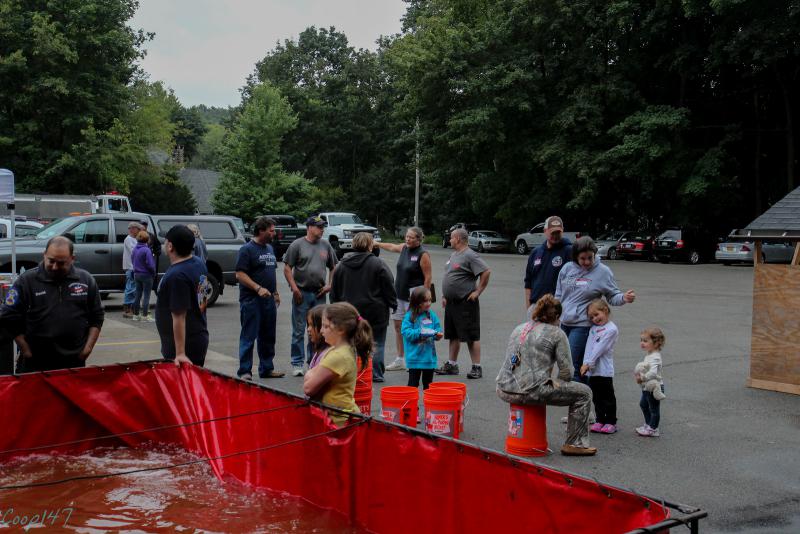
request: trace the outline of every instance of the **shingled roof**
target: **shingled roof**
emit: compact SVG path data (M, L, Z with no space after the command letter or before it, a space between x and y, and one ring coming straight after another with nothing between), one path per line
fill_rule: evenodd
M746 227L733 233L731 237L742 239L763 238L776 238L791 241L800 241L800 186L776 203Z
M191 191L196 201L199 214L213 214L214 210L210 203L210 200L215 190L220 179L221 173L211 170L206 169L182 168L179 174L180 179Z

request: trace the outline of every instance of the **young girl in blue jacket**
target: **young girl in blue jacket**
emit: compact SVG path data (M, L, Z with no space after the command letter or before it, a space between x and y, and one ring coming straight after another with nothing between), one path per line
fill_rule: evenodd
M409 374L408 386L418 388L421 377L424 390L428 388L433 379L434 370L437 363L437 358L434 341L442 339L443 333L441 324L435 313L430 310L432 300L430 291L423 286L419 286L411 293L409 301L409 310L405 315L401 326L406 364Z

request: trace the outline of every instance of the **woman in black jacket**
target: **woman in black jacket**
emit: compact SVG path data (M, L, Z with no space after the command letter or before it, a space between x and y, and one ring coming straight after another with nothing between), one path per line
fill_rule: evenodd
M347 302L355 306L361 317L372 326L375 345L373 356L373 382L384 382L384 351L390 311L396 309L397 301L393 277L387 265L371 253L374 245L372 234L365 232L360 232L353 237L353 253L346 255L339 263L334 271L331 292L331 302Z

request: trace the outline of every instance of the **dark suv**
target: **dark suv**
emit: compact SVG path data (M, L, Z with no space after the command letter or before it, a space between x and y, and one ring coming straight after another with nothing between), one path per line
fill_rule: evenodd
M710 234L697 229L684 227L668 229L655 239L653 254L663 263L668 263L672 261L684 261L694 264L701 263L713 258L716 251L717 239Z
M479 229L479 225L472 223L460 223L453 224L449 229L443 231L442 247L447 249L450 245L450 236L451 232L455 230L460 228L466 230L468 233L474 230Z

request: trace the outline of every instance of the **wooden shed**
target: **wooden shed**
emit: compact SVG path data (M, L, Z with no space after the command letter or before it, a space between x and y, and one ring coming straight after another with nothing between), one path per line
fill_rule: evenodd
M800 395L800 187L790 193L745 228L732 233L730 239L736 241L746 241L754 243L754 276L750 375L746 384L751 387ZM791 264L765 264L762 259L762 246L763 242L787 242L795 245Z

